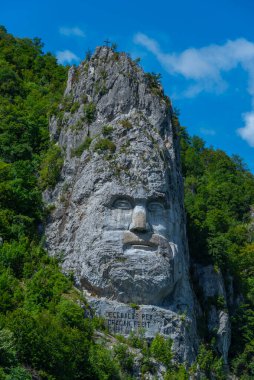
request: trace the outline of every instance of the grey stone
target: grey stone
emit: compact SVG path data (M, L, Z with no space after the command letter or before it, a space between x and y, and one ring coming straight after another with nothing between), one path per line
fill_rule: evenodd
M183 184L180 172L178 139L172 125L172 108L169 101L164 96L160 87L152 86L144 72L124 53L115 53L108 47L97 48L90 61L81 63L79 68L70 68L65 97L80 104L74 112L66 111L62 117L53 117L50 126L51 136L63 150L65 160L61 175L62 179L52 192L45 192L45 201L55 206L46 228L46 242L49 253L63 257L63 271L74 274L76 286L83 290L97 313L106 319L110 331L126 335L132 330L143 328L148 339L154 337L158 332L173 339L175 356L179 361L190 363L195 359L198 348L198 340L196 324L196 305L189 277L189 259L185 226L185 215L183 203ZM84 150L80 157L75 156L75 151L87 137L93 138L90 147ZM88 105L94 104L96 108L94 118L88 119L86 112ZM227 327L225 317L221 315L219 325L222 338ZM103 147L101 139L108 145L111 140L111 151L109 145ZM209 293L209 286L204 283L205 291ZM225 339L219 344L226 347ZM64 106L60 105L59 110L64 110Z
M225 302L225 306L221 309L215 305L210 305L206 311L207 313L207 326L208 330L216 336L217 340L217 347L225 362L227 364L228 353L231 341L231 331L229 315L227 308L227 299L228 301L227 293L225 288L223 276L219 270L215 271L213 265L203 266L197 263L194 267L195 276L199 286L202 291L204 300L209 305L211 299L215 300L219 298Z
M88 295L87 297L90 304L97 311L98 315L103 316L106 320L106 324L110 333L125 335L128 336L131 331L144 331L145 338L149 339L153 338L157 333L173 339L173 349L175 353L175 357L174 360L178 362L189 362L194 360L196 356L196 352L195 341L196 337L192 327L193 321L188 315L188 312L184 313L176 312L172 311L172 308L160 307L153 305L136 305L133 307L127 304L117 302L103 297L99 299Z

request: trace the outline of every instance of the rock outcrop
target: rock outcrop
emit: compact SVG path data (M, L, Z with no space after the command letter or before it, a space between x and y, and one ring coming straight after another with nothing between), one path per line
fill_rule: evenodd
M202 294L202 303L205 304L206 312L206 322L208 333L216 337L218 351L223 358L225 364L227 364L228 351L230 346L231 338L230 320L227 305L227 294L221 272L219 270L215 271L213 265L204 265L196 264L194 267L194 274L196 282Z
M126 335L132 330L144 329L147 338L152 338L158 332L173 339L176 361L191 363L196 358L198 347L198 336L196 324L196 304L189 276L189 262L183 202L183 185L180 173L178 139L172 123L172 110L169 99L165 97L156 76L146 73L124 53L117 53L106 47L99 47L91 58L80 64L78 68L71 68L63 102L60 106L58 115L51 119L51 136L64 152L64 163L60 181L54 190L44 194L46 202L55 206L45 231L48 251L52 255L61 255L64 272L73 273L77 286L85 292L87 298L98 314L105 318L110 331ZM218 316L219 322L210 321L223 330L223 317ZM222 345L228 345L221 332ZM227 346L222 353L226 356Z

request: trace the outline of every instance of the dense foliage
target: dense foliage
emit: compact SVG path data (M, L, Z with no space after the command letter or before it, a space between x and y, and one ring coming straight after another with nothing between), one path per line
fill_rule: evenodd
M231 316L232 330L231 361L235 373L243 379L250 379L254 377L254 254L254 222L253 215L254 195L254 177L246 168L241 159L237 156L229 157L225 152L206 147L204 141L198 137L190 137L185 128L181 128L181 154L182 168L185 185L185 205L187 213L187 223L190 254L193 261L205 264L213 264L216 270L220 269L226 279L233 275L234 281L234 304L226 304L226 300L217 300L217 302L225 303L222 307L228 307ZM205 337L208 343L212 346L211 337Z
M33 39L18 39L7 33L5 29L1 26L0 31L0 160L0 232L3 240L18 239L23 236L35 237L37 233L36 228L43 215L41 196L41 191L37 183L38 170L43 156L47 150L49 142L48 123L49 116L56 106L61 98L66 77L66 68L57 64L55 57L48 53L44 54L42 50L42 44L38 38Z

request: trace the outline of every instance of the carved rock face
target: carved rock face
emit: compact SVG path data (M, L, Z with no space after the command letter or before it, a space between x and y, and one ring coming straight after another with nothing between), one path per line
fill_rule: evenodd
M116 62L111 49L99 48L84 70L85 65L81 64L77 73L71 68L65 96L81 104L75 113L65 112L60 129L56 118L51 124L52 137L60 130L58 141L65 152L65 161L62 174L65 183L60 183L50 196L57 206L46 231L48 249L51 254L62 253L64 270L73 272L78 286L99 297L105 297L122 302L152 305L161 305L174 302L175 292L180 280L186 281L186 275L188 268L188 253L186 244L182 181L178 170L177 143L172 128L170 107L159 87L155 95L151 90L142 69L133 66L133 62L123 53ZM90 147L84 151L80 158L76 158L72 153L88 136L93 140ZM85 122L84 114L88 103L94 105L96 116L92 123ZM98 149L98 142L105 137L115 146L114 152L104 149ZM102 96L96 90L95 83L100 83L102 71L107 79L104 82L105 89ZM177 300L179 304L187 304L185 300ZM68 186L68 192L64 195L64 186ZM87 103L82 105L83 98Z
M179 166L179 156L177 136L172 127L172 109L159 88L154 89L141 69L123 53L116 57L111 49L103 47L97 49L90 61L70 70L65 96L79 105L75 112L66 111L61 118L53 118L51 122L51 133L63 150L65 160L61 175L62 179L53 191L45 193L45 201L54 205L54 210L46 227L46 245L51 256L61 254L63 271L73 273L76 285L84 291L89 302L98 314L104 317L110 331L127 335L134 329L144 328L146 337L151 338L160 333L173 338L175 351L180 361L192 362L197 352L197 339L193 293L190 285L188 269L189 263L185 229L185 217L183 205L183 187ZM79 158L74 153L88 137L92 142L85 149ZM86 111L92 104L96 111L93 121L87 121ZM116 148L109 151L109 141ZM103 139L108 143L101 150ZM131 304L138 304L134 313Z
M172 292L175 284L181 275L178 270L175 274L174 261L179 262L177 247L172 241L170 225L173 221L171 220L169 206L165 195L157 192L148 192L140 187L130 189L126 188L121 190L120 186L116 189L116 184L106 183L98 192L94 193L88 203L88 209L80 222L80 226L76 232L76 240L80 242L80 255L82 259L80 278L81 284L100 296L106 296L124 302L133 302L147 304L161 304L166 297Z
M68 202L62 203L53 217L53 223L48 231L47 238L48 247L51 252L64 252L63 268L74 273L77 285L94 295L107 297L121 302L151 305L162 305L167 303L177 284L182 278L188 259L185 241L184 216L181 201L182 191L174 192L175 165L171 163L169 154L167 159L161 153L165 147L162 137L158 132L151 130L151 137L140 133L140 126L133 123L133 128L126 136L116 120L112 125L113 131L110 139L116 143L117 151L109 157L107 152L94 152L92 145L90 152L84 151L75 176L71 176L71 190L68 194ZM138 133L138 141L133 140L123 154L121 148ZM66 161L65 171L70 170L70 163ZM116 173L115 168L121 166L121 173ZM161 149L154 149L155 145ZM147 122L146 129L150 128Z

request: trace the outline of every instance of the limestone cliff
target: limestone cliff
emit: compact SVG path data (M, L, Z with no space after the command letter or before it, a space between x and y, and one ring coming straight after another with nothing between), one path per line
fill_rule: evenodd
M190 362L195 359L199 343L196 319L199 309L198 302L193 292L189 274L189 262L183 202L183 186L180 170L177 134L172 123L172 110L169 99L165 97L155 75L147 74L124 53L116 53L111 48L99 47L90 59L70 69L66 91L57 116L53 117L50 125L52 138L62 149L65 158L60 181L54 190L45 193L45 201L54 206L46 231L46 241L49 254L61 255L64 271L73 273L77 286L84 291L90 303L99 315L105 317L110 331L126 335L132 330L144 329L147 338L151 338L158 332L173 339L176 360ZM211 329L218 328L218 346L226 361L230 337L227 317L214 310L210 318ZM203 270L197 267L195 272L200 286L207 280Z

